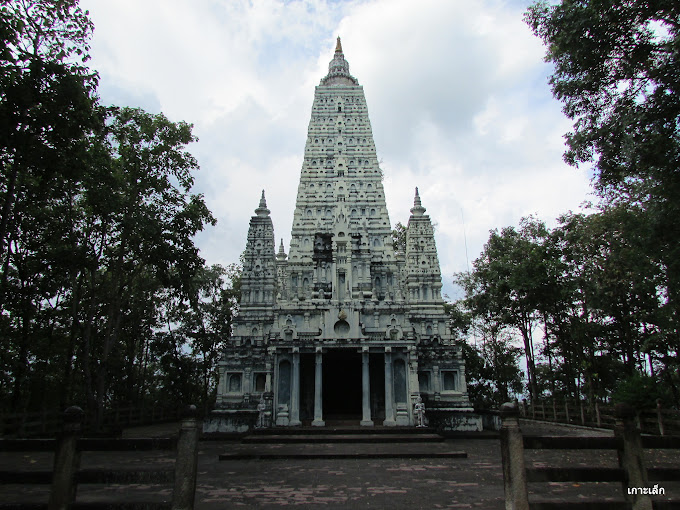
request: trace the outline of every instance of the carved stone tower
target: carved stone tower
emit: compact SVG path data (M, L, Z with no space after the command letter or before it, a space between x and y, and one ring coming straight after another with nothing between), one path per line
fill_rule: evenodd
M328 420L354 420L360 425L414 426L413 406L419 394L424 399L430 424L447 429L481 429L480 419L469 408L461 350L453 343L441 295L441 275L432 225L417 190L406 233L406 253L395 252L382 182L363 89L351 74L338 37L334 58L315 92L296 201L289 253L284 253L283 240L276 254L273 227L263 194L249 227L243 271L241 307L229 346L221 359L216 409L205 423L205 432L242 432L253 426L259 416L267 426L325 425Z

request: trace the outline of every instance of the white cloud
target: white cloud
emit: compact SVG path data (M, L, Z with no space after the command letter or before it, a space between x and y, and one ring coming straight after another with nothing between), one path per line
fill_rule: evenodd
M200 234L196 241L209 263L234 263L244 248L249 219L264 187L278 237L288 246L298 180L315 86L325 74L339 34L350 69L364 87L377 148L385 175L386 199L392 223L408 221L415 185L420 187L423 204L438 225L437 241L446 293L452 294L451 274L466 269L465 236L470 261L478 255L491 229L516 224L522 216L534 213L548 222L569 209L577 209L589 190L587 175L562 163L563 135L570 127L546 86L549 68L543 61L544 48L521 19L528 2L441 0L290 1L200 0L189 3L179 0L80 0L83 7L90 10L96 27L92 48L92 66L101 73L100 90L103 101L163 111L169 118L193 123L200 141L191 147L202 168L196 179L196 191L204 194L219 223Z

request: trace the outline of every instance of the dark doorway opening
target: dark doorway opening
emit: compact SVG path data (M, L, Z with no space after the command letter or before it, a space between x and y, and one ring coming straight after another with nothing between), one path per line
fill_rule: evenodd
M323 404L324 420L360 420L362 408L362 389L361 354L357 352L338 350L323 353L323 380L322 384Z
M305 424L313 420L314 414L315 371L315 354L300 354L300 419Z

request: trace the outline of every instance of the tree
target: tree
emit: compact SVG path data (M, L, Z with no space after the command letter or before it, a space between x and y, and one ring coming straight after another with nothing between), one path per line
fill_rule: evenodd
M99 120L94 113L94 99L91 94L97 82L96 74L88 71L84 64L89 58L88 40L94 28L86 13L77 6L77 0L64 0L56 2L33 0L4 2L0 11L0 69L0 160L2 176L0 206L0 253L5 253L12 221L16 216L15 207L33 199L35 193L48 190L54 179L79 168L78 158L83 148L82 141L87 132L95 127Z
M189 124L171 122L161 114L151 115L138 109L110 108L106 130L96 146L100 152L99 165L93 168L82 194L82 228L79 232L82 244L76 247L76 252L84 252L90 261L83 269L84 280L89 290L88 303L82 318L75 317L83 326L82 359L89 407L96 410L99 424L103 415L114 361L112 357L124 342L121 336L126 320L134 312L133 303L137 289L149 288L152 297L163 288L186 293L192 288L192 280L204 263L193 243L193 237L207 223L216 223L201 196L190 193L193 182L192 172L199 167L185 146L195 140ZM104 181L107 185L104 192L101 185Z
M568 147L564 160L573 165L592 163L595 171L597 188L606 205L621 203L639 207L639 213L645 215L647 232L636 233L647 238L645 255L662 269L665 325L663 333L677 360L680 343L680 224L677 220L680 213L680 137L678 133L680 116L680 3L666 0L639 2L631 0L563 0L560 4L536 3L528 10L525 19L549 49L546 58L556 66L550 82L555 97L564 103L564 113L574 121L574 130L566 135Z
M398 222L395 226L391 233L393 243L393 247L395 251L399 251L404 254L406 250L406 241L407 227L400 222Z
M500 233L493 230L480 257L473 262L474 271L466 278L458 278L459 282L465 288L467 305L474 315L482 317L484 322L496 323L494 336L499 334L502 326L508 326L515 329L520 335L524 346L530 395L535 399L538 394L536 375L533 333L537 322L541 319L539 312L539 304L546 289L545 251L541 240L548 234L544 224L532 218L524 218L519 231L512 227L505 227Z
M30 405L31 371L54 368L59 332L57 327L64 296L59 290L64 275L55 270L53 248L60 243L59 235L65 231L58 220L63 219L63 200L71 184L79 179L83 170L82 159L87 156L88 138L101 124L92 92L96 83L96 75L85 68L92 23L74 1L57 1L22 0L2 3L0 10L0 300L2 307L0 318L2 365L9 368L0 381L0 402L6 394L11 394L11 407L17 411ZM40 381L47 390L58 386L46 374ZM49 398L49 391L35 391L34 394ZM57 244L45 244L48 239Z
M242 266L235 264L225 267L215 265L201 269L192 280L191 292L184 296L174 292L167 292L164 298L161 313L164 326L155 336L152 346L153 355L160 361L158 387L164 391L177 406L190 400L207 409L213 403L218 380L217 363L231 333L232 322L237 312L237 298L241 296L238 287Z

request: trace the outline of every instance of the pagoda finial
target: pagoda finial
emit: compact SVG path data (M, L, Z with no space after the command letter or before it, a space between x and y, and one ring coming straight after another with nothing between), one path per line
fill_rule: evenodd
M258 208L254 211L256 212L258 216L265 216L269 215L270 211L267 207L265 196L265 192L266 191L262 190L261 198L260 199Z
M276 258L278 261L282 261L286 260L287 256L284 250L284 248L283 239L281 239L279 250L277 254L276 253Z
M333 59L329 62L328 74L321 81L321 85L358 85L358 80L349 74L349 65L344 56L340 37L338 36L336 40L336 45Z
M420 195L419 197L419 192L418 187L415 188L414 207L409 211L415 216L421 216L425 213L426 209L422 205Z

